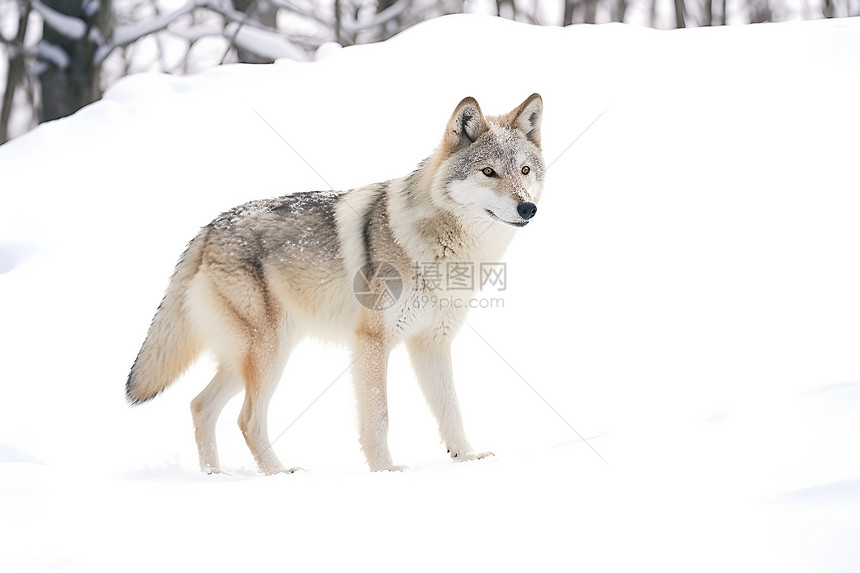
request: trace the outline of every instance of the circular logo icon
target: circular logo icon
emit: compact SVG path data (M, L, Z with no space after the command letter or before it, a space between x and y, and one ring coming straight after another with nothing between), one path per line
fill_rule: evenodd
M375 311L385 310L396 304L403 292L403 280L396 267L386 261L366 263L355 275L353 283L353 290L356 298L362 306Z

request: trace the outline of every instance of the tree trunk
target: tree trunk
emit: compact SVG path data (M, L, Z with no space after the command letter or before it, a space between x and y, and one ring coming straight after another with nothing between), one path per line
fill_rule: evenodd
M342 11L341 0L334 0L335 34L335 41L342 45L346 45L343 37L342 22Z
M41 88L41 112L40 123L68 116L101 97L100 78L101 65L95 62L95 53L102 38L110 37L111 17L110 0L100 0L97 9L87 14L85 6L92 7L93 3L82 0L43 0L45 5L57 12L79 19L86 25L86 32L78 39L70 38L67 31L55 29L45 18L41 43L45 49L64 54L63 61L54 58L43 61L45 69L39 77Z
M684 0L674 0L675 14L675 18L676 28L685 28L685 7Z
M496 8L497 16L510 19L512 20L516 20L516 6L514 0L496 0ZM505 7L509 7L509 10L506 10Z
M584 19L584 23L591 24L596 24L597 0L585 0L584 5L585 10Z
M704 0L703 7L702 26L711 26L713 18L713 5L712 0Z
M7 78L0 114L0 144L4 143L9 140L8 126L14 103L15 91L24 78L25 67L24 46L31 7L29 3L20 5L21 12L19 18L17 33L13 45L7 48L8 59Z
M615 0L612 5L612 13L611 18L613 22L624 22L625 17L628 6L628 0Z
M760 23L772 21L772 12L770 6L769 0L753 0L749 2L750 19L750 23Z
M563 26L567 26L573 24L574 18L574 12L575 4L574 0L565 0L564 5Z

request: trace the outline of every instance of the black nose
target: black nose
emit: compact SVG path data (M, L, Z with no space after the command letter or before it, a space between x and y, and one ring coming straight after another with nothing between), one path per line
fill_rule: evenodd
M518 205L517 210L519 214L524 220L528 220L535 216L537 208L535 204L530 202L523 202Z

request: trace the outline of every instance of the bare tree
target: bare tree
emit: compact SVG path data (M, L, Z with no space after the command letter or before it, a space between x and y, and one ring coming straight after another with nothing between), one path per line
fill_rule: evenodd
M515 0L496 0L496 12L497 16L504 17L513 20L517 20L517 9Z
M568 25L576 23L585 23L592 24L596 23L598 0L566 0L564 4L564 10L563 21L564 25Z
M749 0L748 8L749 12L749 19L751 23L771 22L773 18L773 14L769 0Z
M7 75L2 104L0 111L0 145L9 139L8 127L17 88L24 81L25 63L25 54L24 49L31 7L29 3L23 3L18 5L20 9L15 37L10 41L0 36L0 40L7 48Z
M41 122L67 116L101 97L100 80L101 62L96 60L95 55L104 38L111 37L111 0L32 0L33 7L40 13L43 19L42 39L37 46L37 56L44 67L39 76L41 88Z
M676 28L686 28L685 13L685 4L684 0L674 0L675 24Z
M574 22L574 10L575 4L573 0L565 0L563 8L563 12L562 25L565 26L572 25Z
M583 0L584 10L584 15L583 22L589 24L595 24L597 21L597 10L598 0Z
M629 5L628 0L614 0L611 6L611 20L614 22L624 22L626 14L627 9Z

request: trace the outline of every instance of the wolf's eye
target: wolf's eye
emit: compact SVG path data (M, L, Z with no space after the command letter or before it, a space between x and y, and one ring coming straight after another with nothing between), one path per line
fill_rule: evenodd
M494 176L496 174L494 170L490 167L486 167L482 169L482 172L485 176L490 177Z
M529 166L526 166L522 167L521 171L523 175L527 175L530 171L530 167Z

